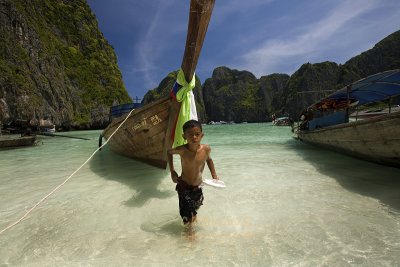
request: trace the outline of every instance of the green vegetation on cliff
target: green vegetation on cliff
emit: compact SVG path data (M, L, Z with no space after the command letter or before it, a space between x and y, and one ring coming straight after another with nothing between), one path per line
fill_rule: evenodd
M267 121L270 115L275 112L274 108L270 106L277 94L282 91L289 77L287 74L274 74L257 79L254 75L247 71L232 70L226 67L218 67L213 72L212 78L207 79L204 84L203 89L204 101L208 120L217 121L230 121L241 122L246 121L250 122Z
M104 127L108 124L109 107L114 103L132 102L125 89L114 51L112 47L99 31L97 21L85 0L31 0L1 0L0 8L0 121L6 122L17 119L51 119L56 125L65 128L85 128ZM252 73L221 67L215 68L211 78L206 79L203 86L197 77L194 91L199 118L202 122L215 121L247 121L252 122L269 120L272 113L279 115L289 114L296 118L303 109L327 94L332 90L336 90L352 82L378 72L400 67L400 30L381 40L371 49L351 59L341 66L333 62L309 63L303 64L293 75L281 74L271 74L256 78ZM143 105L168 95L175 81L177 72L171 72L160 83L158 87L148 92L143 99Z
M115 101L122 103L131 102L130 98L125 90L115 53L100 31L95 17L84 0L69 1L45 0L24 1L20 0L5 0L0 6L0 33L2 37L0 43L0 99L1 120L14 119L51 118L57 125L66 127L83 127L104 126L107 120L109 106Z
M275 112L278 116L285 115L290 115L297 120L302 110L318 100L350 83L373 74L387 70L400 68L400 30L382 40L371 49L351 59L341 66L333 62L311 63L304 64L294 73L290 77L285 74L272 74L256 79L253 74L247 71L232 70L226 67L218 67L214 70L212 78L206 80L203 87L204 99L208 120L221 121L263 121L270 120L270 115Z

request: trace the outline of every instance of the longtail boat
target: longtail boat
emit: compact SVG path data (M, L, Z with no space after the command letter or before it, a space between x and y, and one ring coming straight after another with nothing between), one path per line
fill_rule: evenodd
M299 140L315 145L323 147L353 156L359 158L381 164L400 168L400 111L391 111L391 99L400 95L400 70L390 70L370 76L355 82L330 95L316 103L308 107L305 117L296 133ZM349 116L350 109L354 109L361 106L369 105L388 100L389 104L388 113L360 120L350 121Z
M143 106L117 118L113 118L111 122L102 133L100 139L103 137L107 140L110 150L118 154L138 160L156 167L165 169L167 165L167 150L172 147L173 141L171 137L175 130L175 125L181 104L171 97L166 97ZM191 0L187 36L185 50L181 66L187 82L192 80L211 16L215 0Z
M35 135L31 136L10 135L9 135L0 135L0 148L20 147L27 146L32 146L34 145L36 140L36 136Z

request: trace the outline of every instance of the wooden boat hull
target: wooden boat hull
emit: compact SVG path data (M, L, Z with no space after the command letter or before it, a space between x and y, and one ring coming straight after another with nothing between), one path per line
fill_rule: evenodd
M2 136L0 136L0 148L20 147L25 146L30 146L34 145L36 140L36 136L25 136L23 137L11 135L10 136L6 135Z
M176 100L167 97L153 103L149 104L113 120L102 133L102 137L106 138L111 151L149 164L156 167L165 169L167 165L167 150L172 147L172 134L179 111L181 105ZM182 61L181 67L184 73L186 81L192 80L210 19L215 0L191 0L189 17L188 30L184 55Z
M161 168L165 169L167 165L167 155L166 150L172 146L171 133L175 117L170 114L177 114L173 110L178 108L177 102L169 98L165 98L133 111L130 115L126 114L112 121L110 125L103 131L102 135L108 142L110 150L118 154L132 158L149 164ZM121 128L117 130L121 123L129 116ZM115 131L115 135L111 136Z
M354 120L362 119L366 119L378 116L384 115L390 113L399 112L400 110L400 106L397 105L390 108L386 108L381 110L373 111L367 111L355 112L349 115L350 119L356 119Z
M358 121L335 125L321 129L311 130L313 131L302 130L297 133L298 138L304 142L323 147L377 163L400 168L400 112L389 114Z

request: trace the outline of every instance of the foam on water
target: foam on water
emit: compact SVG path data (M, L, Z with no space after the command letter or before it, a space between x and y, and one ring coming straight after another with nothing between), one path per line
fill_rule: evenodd
M178 199L168 172L154 168L114 154L106 148L96 154L92 160L66 184L15 227L0 235L0 266L7 266L257 266L351 266L355 265L392 266L400 263L400 170L369 163L300 143L292 139L290 129L286 127L275 127L269 124L206 125L204 143L210 143L217 172L227 185L225 189L203 187L205 201L198 214L198 221L191 233L183 227L178 213ZM66 133L73 136L90 137L92 141L74 139L41 137L43 144L36 147L0 151L0 229L4 228L21 217L27 210L66 178L85 161L96 148L99 131ZM211 178L206 168L204 178Z

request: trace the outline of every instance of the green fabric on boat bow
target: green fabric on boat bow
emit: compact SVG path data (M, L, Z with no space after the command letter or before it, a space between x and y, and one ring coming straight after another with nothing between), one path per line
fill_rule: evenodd
M174 142L173 143L173 148L182 145L186 143L186 141L183 137L183 128L182 130L183 125L186 121L190 120L191 107L190 106L190 94L191 90L195 87L195 74L193 74L193 78L189 83L186 81L184 73L182 69L180 69L177 76L176 82L182 86L177 93L176 96L177 101L182 103L181 105L177 122L175 130Z

